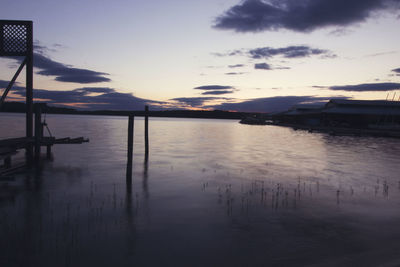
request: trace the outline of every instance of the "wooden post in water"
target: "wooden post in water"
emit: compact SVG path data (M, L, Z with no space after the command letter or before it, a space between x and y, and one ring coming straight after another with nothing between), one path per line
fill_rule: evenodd
M11 168L11 156L9 156L5 158L4 161L4 166L6 169Z
M42 108L41 104L37 104L35 107L35 150L35 160L37 163L40 159L41 147L41 143L43 131L42 128L43 126L41 120Z
M128 127L128 131L127 150L127 156L128 158L127 163L126 180L128 188L130 185L131 187L132 179L132 171L133 155L133 151L134 131L134 115L129 115Z
M148 121L149 109L147 105L145 107L145 158L146 162L148 160L149 152L149 146L148 129Z
M47 159L51 159L51 145L47 145L46 154Z

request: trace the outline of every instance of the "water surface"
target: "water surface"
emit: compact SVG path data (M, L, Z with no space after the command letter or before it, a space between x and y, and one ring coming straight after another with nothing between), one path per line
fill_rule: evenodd
M80 145L58 145L53 148L53 161L44 161L42 167L15 176L8 188L0 189L0 266L354 266L400 265L398 240L400 236L400 178L397 173L400 162L400 141L396 139L359 137L340 137L294 130L284 127L243 125L234 120L150 118L150 156L147 164L144 159L144 122L142 118L135 118L133 182L131 191L126 187L127 117L55 115L47 115L46 120L53 135L57 137L88 137L91 142ZM24 115L0 113L0 138L24 136ZM21 152L15 160L24 159Z

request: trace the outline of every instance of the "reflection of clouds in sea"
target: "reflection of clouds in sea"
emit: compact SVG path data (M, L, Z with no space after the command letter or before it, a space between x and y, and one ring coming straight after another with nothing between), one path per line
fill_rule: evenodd
M400 198L398 171L400 153L397 139L340 137L274 126L251 126L228 120L149 118L150 152L148 162L144 162L144 119L135 118L135 136L132 187L127 191L126 178L127 117L49 115L46 120L54 132L67 136L83 135L90 138L90 143L77 146L54 146L54 161L46 163L40 177L41 190L31 191L20 190L14 201L4 202L0 206L2 217L0 256L9 259L20 259L17 265L60 266L64 265L85 266L96 262L96 266L158 265L160 257L175 265L189 266L194 259L203 266L210 262L225 264L284 265L289 262L316 264L331 262L336 266L348 266L353 259L364 264L388 261L398 256L397 241L400 236L398 209ZM4 126L6 116L11 121L24 114L6 114L0 117ZM159 257L149 257L156 251ZM375 257L382 252L385 258ZM24 252L25 258L16 257ZM23 128L23 123L16 125Z

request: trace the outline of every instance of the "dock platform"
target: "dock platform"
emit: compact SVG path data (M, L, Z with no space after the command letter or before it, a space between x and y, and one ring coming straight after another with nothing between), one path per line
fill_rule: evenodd
M20 138L12 138L0 140L0 160L3 161L3 165L0 165L0 176L8 175L13 172L25 167L27 164L19 165L12 165L12 156L17 154L18 150L36 146L43 147L43 146L47 147L47 157L50 158L51 156L51 146L58 144L81 144L90 141L82 137L72 138L68 137L64 138L46 137L41 137L39 141L34 137L22 137ZM37 157L41 157L38 154ZM40 154L40 148L39 151Z

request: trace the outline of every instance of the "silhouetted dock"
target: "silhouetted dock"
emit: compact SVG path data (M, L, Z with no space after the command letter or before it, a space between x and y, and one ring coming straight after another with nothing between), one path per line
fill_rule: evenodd
M52 136L45 121L42 122L41 116L47 105L39 102L35 104L35 120L33 120L33 22L31 21L0 20L0 56L11 57L17 56L24 57L20 66L4 91L0 99L0 107L2 106L9 92L12 88L19 75L24 67L26 71L26 98L25 102L26 110L26 135L25 137L0 140L0 160L4 162L0 167L0 176L7 174L20 169L26 166L32 166L32 163L38 163L41 158L41 146L47 147L47 157L51 159L51 149L54 144L79 144L90 141L82 137L74 138L67 137L65 138L56 138ZM25 150L26 163L18 165L12 165L12 158L21 149ZM50 137L45 137L43 133L44 126L48 129ZM33 129L33 122L35 122L35 126Z
M32 137L28 137L12 138L0 140L0 160L3 160L4 164L0 168L0 176L12 173L21 169L27 166L31 166L33 162L38 163L41 158L41 147L46 147L46 155L49 160L52 156L52 146L58 144L81 144L85 142L89 142L89 140L82 137L72 138L68 137L62 138L58 138L51 136L44 136L44 127L47 127L47 123L42 120L42 111L46 106L46 104L41 103L35 105L35 125L34 132L36 134ZM18 150L22 149L27 150L27 148L34 149L34 158L27 153L26 153L26 163L15 165L12 164L12 157L18 153ZM51 135L50 130L49 133Z
M27 164L12 165L12 157L18 153L18 150L24 149L28 146L37 146L35 137L27 138L29 137L22 137L20 138L13 138L0 140L0 159L5 163L0 168L0 176L17 171L27 166ZM68 137L64 138L48 137L41 137L38 146L47 148L46 153L47 158L51 158L51 149L53 145L60 144L81 144L90 141L82 137L72 138ZM37 158L40 158L40 155L37 155Z

